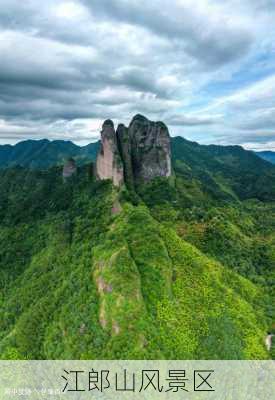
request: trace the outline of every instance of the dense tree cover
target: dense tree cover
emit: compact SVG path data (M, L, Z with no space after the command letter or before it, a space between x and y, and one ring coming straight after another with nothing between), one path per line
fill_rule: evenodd
M262 159L251 151L248 151L239 146L218 146L212 145L206 146L186 140L181 137L177 137L172 140L172 154L174 167L178 175L190 182L198 182L200 189L209 193L215 198L219 200L228 200L236 198L243 200L255 198L264 201L274 201L275 197L275 167L270 163Z
M199 181L188 182L180 176L176 176L174 182L161 179L157 180L146 186L141 190L141 194L155 219L163 224L173 227L179 236L195 246L205 254L214 259L260 286L271 298L266 312L270 318L270 324L274 323L275 307L274 301L275 297L275 203L269 202L262 202L257 199L241 201L237 198L229 200L218 200L212 191L201 190Z
M105 358L169 358L173 359L212 358L234 359L270 357L265 348L263 341L267 331L273 329L274 313L271 307L274 303L275 205L257 200L241 201L229 186L224 190L209 188L199 176L189 179L180 172L170 179L157 179L139 189L138 194L125 188L118 191L107 181L97 182L90 178L86 167L80 168L77 175L63 183L60 168L55 167L45 171L30 171L19 167L0 172L1 195L0 200L0 275L1 289L0 358L70 359Z

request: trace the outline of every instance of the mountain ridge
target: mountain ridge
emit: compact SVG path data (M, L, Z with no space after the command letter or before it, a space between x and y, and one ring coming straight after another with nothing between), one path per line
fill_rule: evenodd
M202 145L196 142L192 142L179 136L171 138L171 155L173 170L178 174L178 181L181 180L187 188L192 184L196 193L200 193L201 199L205 199L205 193L210 194L212 198L227 201L252 198L263 200L271 200L275 198L275 166L257 156L254 152L246 150L239 146ZM42 140L38 142L34 141L20 143L11 147L14 151L10 158L4 157L6 146L0 147L0 167L4 168L21 166L33 169L46 169L52 166L65 164L67 160L73 158L78 166L88 163L95 162L97 156L100 152L101 141L81 147L69 141L54 141ZM129 176L125 176L126 182L134 178ZM125 155L130 151L126 149ZM185 192L181 195L185 198ZM131 160L127 160L128 165ZM132 168L127 168L128 172Z
M80 165L91 160L94 160L99 146L99 142L95 142L84 146L79 146L68 140L55 140L51 141L47 139L33 140L32 139L20 142L14 145L0 145L0 168L7 168L17 166L32 168L43 169L56 165L62 165L67 158L75 157Z
M14 167L15 165L33 168L38 168L48 167L56 165L60 165L64 162L64 158L61 156L68 158L73 156L78 157L80 164L91 161L95 161L96 155L100 145L100 140L89 143L83 146L78 145L69 140L58 139L56 140L51 140L44 138L46 139L29 139L21 141L13 145L9 144L0 145L0 168ZM18 150L29 147L31 148L35 145L44 145L55 146L59 144L63 145L65 152L59 157L54 158L44 165L40 165L38 161L32 164L31 159L23 160L17 159L18 154ZM183 139L186 142L198 147L207 148L216 148L232 150L237 149L242 149L245 151L256 154L259 158L274 164L275 162L275 152L271 151L257 151L247 150L239 145L220 145L210 144L206 145L186 139L182 136L171 136L171 142ZM32 155L33 159L35 159L35 154ZM70 152L70 148L75 150Z

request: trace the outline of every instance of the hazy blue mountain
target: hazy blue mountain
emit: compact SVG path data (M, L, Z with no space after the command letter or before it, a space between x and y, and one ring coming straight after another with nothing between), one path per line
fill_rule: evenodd
M272 163L273 164L275 164L275 152L271 151L262 151L260 152L256 152L257 155L263 159Z

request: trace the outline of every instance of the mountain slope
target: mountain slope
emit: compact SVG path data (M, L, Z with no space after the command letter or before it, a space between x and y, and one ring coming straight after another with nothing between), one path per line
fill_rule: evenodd
M275 164L275 152L271 151L262 151L260 152L256 152L257 155L263 159L270 162L270 163Z
M266 161L259 158L255 153L245 150L239 146L218 146L212 145L206 146L188 141L181 137L177 137L172 139L172 157L175 170L177 174L189 180L195 179L200 181L202 186L203 190L211 191L213 196L220 199L223 198L226 200L236 198L243 200L251 198L256 198L262 200L275 200L275 167Z
M3 317L0 330L0 358L46 358L50 359L107 358L151 358L191 359L196 358L224 359L261 358L269 357L263 345L263 338L269 326L267 315L268 296L263 285L255 285L215 260L207 256L179 236L178 228L182 223L183 216L178 216L175 223L170 217L164 218L167 209L162 202L156 214L161 221L153 217L155 210L147 207L140 198L136 207L129 203L127 192L116 189L107 181L92 181L84 167L69 181L63 184L60 167L45 171L33 171L18 169L2 171L0 177L2 192L0 208L0 250L1 292L0 303Z
M111 272L121 268L121 274L118 278L118 286L124 283L127 292L128 288L122 259L126 259L125 265L136 270L136 278L132 277L131 282L137 282L137 289L124 293L119 290L116 296L105 291L102 295L104 303L102 312L106 317L106 323L111 332L115 321L120 329L120 320L124 325L125 333L131 331L133 323L140 326L144 320L144 302L148 315L151 335L142 339L143 347L153 339L157 342L162 354L166 358L252 358L265 355L260 349L261 345L257 338L261 336L261 316L253 311L253 303L257 310L260 293L249 282L228 271L204 256L193 247L180 239L172 230L168 230L154 221L146 208L138 207L127 210L116 223L115 232L107 235L107 241L97 252L97 262L101 266L98 273L109 287L115 286L116 280ZM140 302L140 318L137 311L126 308L134 318L132 323L131 317L125 319L125 309L121 306L124 302L128 305L132 299L134 305ZM244 319L236 324L236 315L242 307ZM136 331L136 345L140 347L140 336ZM118 315L112 305L117 304L119 299ZM157 337L151 337L153 331ZM120 235L121 242L117 242ZM121 301L121 294L125 298ZM109 310L106 306L110 302Z

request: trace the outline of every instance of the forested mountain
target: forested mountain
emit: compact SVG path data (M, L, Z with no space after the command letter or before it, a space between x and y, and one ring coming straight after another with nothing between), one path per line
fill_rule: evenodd
M275 164L275 152L271 151L260 151L262 152L257 152L256 154L263 159L265 159L267 161L272 162L270 163Z
M83 146L79 146L70 141L60 140L51 141L46 139L40 140L28 140L20 142L15 145L0 145L0 168L4 168L20 166L36 169L43 169L57 165L62 165L67 158L73 157L80 166L90 161L94 161L100 145L99 141ZM246 151L239 146L217 146L213 145L207 146L201 145L195 142L188 141L182 137L172 137L171 140L173 154L175 152L175 159L188 156L189 163L192 168L197 164L202 167L201 156L206 161L208 166L213 168L216 163L216 168L223 165L224 160L228 166L241 156L240 160L243 164L238 167L244 166L246 161L250 161L251 170L256 170L256 166L261 165L261 169L268 167L260 162L253 156L253 152ZM275 153L271 151L264 151L254 153L263 160L275 163ZM179 145L180 151L176 152Z
M213 192L213 195L226 198L233 197L242 199L256 198L262 200L275 200L275 167L268 162L260 158L252 152L245 150L239 146L220 146L212 145L206 146L193 142L188 141L181 137L177 137L172 140L172 156L176 172L181 175L189 179L199 179L202 183L203 187L207 186L208 190Z
M178 137L172 140L172 166L169 158L170 150L167 140L167 130L164 124L151 122L137 115L128 128L120 126L116 132L111 122L105 123L102 135L102 141L94 168L89 165L80 166L64 179L61 165L44 170L17 167L0 170L0 257L1 291L0 352L1 358L66 359L160 359L264 359L272 357L274 350L268 352L264 344L266 333L274 330L275 231L274 166L237 147L201 146Z
M70 182L63 183L60 169L54 168L45 172L14 169L1 172L1 223L0 227L1 297L1 335L0 350L2 358L224 358L264 358L269 357L263 345L264 335L272 326L272 303L274 298L275 232L274 206L257 202L216 206L206 204L190 207L170 202L167 193L172 196L168 183L164 180L154 181L154 206L150 205L152 199L146 194L146 205L141 198L135 198L133 203L127 190L119 192L107 181L91 181L84 166Z
M64 164L63 163L66 158L73 157L81 164L95 159L99 145L99 142L92 143L86 146L81 147L76 145L70 141L66 141L60 140L50 141L46 139L41 140L28 140L20 142L13 146L11 145L4 145L0 146L0 168L4 168L17 166L21 166L31 168L45 169L51 166Z

